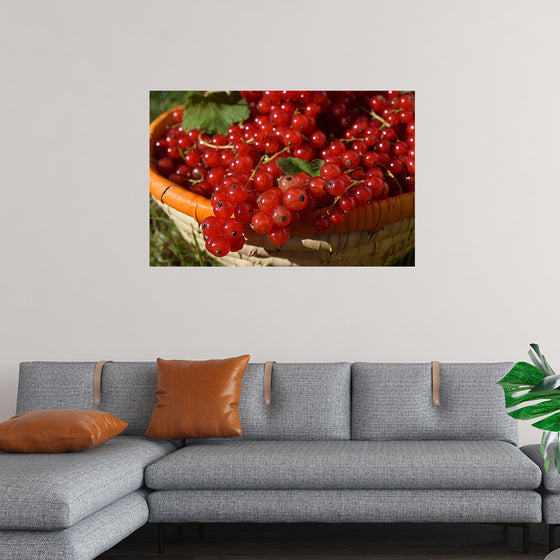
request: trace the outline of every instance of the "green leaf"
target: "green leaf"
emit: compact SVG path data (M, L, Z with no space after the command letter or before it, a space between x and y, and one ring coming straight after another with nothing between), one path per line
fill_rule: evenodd
M560 395L560 391L558 390L550 391L546 392L532 393L523 388L523 390L528 392L520 394L520 389L513 387L504 387L505 399L505 405L507 409L529 401L554 398Z
M560 375L549 375L543 379L529 391L532 393L543 392L551 391L560 387Z
M551 375L555 375L555 373L552 369L550 365L548 363L544 355L542 355L542 361L545 368L549 373Z
M518 362L513 367L513 368L497 383L503 387L509 386L526 387L533 386L540 382L545 376L545 374L535 366L525 362Z
M277 164L284 173L288 175L294 175L302 171L308 173L314 177L320 175L320 170L324 162L320 159L316 159L312 161L308 161L293 157L286 158L280 158L277 160Z
M535 427L542 430L552 431L556 432L560 431L560 411L547 417L539 421L532 424Z
M540 350L539 345L532 343L530 347L529 355L534 364L540 369L547 375L555 375L555 373L550 366L547 361L545 357Z
M250 111L248 104L239 92L214 92L190 91L187 92L183 117L183 126L184 130L198 129L209 134L226 134L229 127L235 123L243 121L249 117Z
M529 355L534 365L524 362L518 362L512 368L498 383L504 390L506 409L517 408L506 411L513 419L524 420L542 418L531 425L544 431L541 441L541 453L544 458L545 471L553 461L556 469L560 472L560 375L555 375L536 344L531 344ZM527 404L532 401L541 401L534 404Z
M551 443L555 438L558 439L559 434L556 432L544 431L541 440L541 444L540 449L541 455L547 460L548 456L549 447Z
M520 420L526 420L536 418L548 413L560 410L560 391L555 400L550 400L521 408L508 412L511 417Z
M542 436L540 450L541 454L545 459L544 463L545 471L548 472L551 462L550 451L552 447L552 454L558 454L558 450L560 449L559 437L560 435L558 432L544 431ZM555 457L555 465L558 471L558 461Z
M541 439L541 443L540 450L542 456L546 458L548 446L551 440L554 435L554 432L544 431L543 432Z

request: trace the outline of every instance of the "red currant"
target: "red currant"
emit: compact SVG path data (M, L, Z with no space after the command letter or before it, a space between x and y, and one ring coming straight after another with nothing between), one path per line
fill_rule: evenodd
M327 191L327 182L320 177L313 177L309 182L307 189L313 196L320 197L324 195Z
M230 250L230 244L228 240L223 237L216 237L214 238L208 237L205 244L207 250L212 254L218 257L222 257L228 254Z
M232 164L235 170L239 172L250 172L253 166L253 162L252 158L246 155L240 155L233 160Z
M321 130L316 129L309 137L310 145L315 148L319 148L323 147L325 143L327 138L325 133Z
M278 184L279 188L284 192L288 190L290 187L294 186L298 186L297 183L295 176L291 175L284 175L279 179Z
M329 228L330 224L329 220L326 217L322 216L317 216L313 218L312 222L312 226L315 231L322 232L326 231Z
M253 206L248 202L244 202L238 205L237 205L234 211L235 218L239 221L243 223L250 223L252 219L254 212Z
M269 232L272 228L274 223L271 215L267 212L259 211L253 215L251 224L255 232L263 234Z
M270 214L276 206L280 203L282 193L281 193L280 189L275 188L267 190L258 197L257 202L259 209Z
M242 236L243 232L243 223L233 218L229 218L224 221L222 228L222 233L225 238L229 239Z
M332 207L334 208L330 208L327 212L327 216L330 222L335 225L339 225L343 223L344 219L344 213L341 209L337 207Z
M170 158L166 157L158 160L156 164L158 170L162 175L167 176L175 172L175 162Z
M290 224L292 217L292 211L286 207L282 205L278 205L273 209L271 214L273 219L274 224L281 226L286 226Z
M233 213L235 207L234 203L233 203L228 200L223 199L217 201L213 206L213 212L218 218L225 219L229 218Z
M322 165L320 172L320 176L324 179L329 179L336 176L341 175L341 170L339 165L328 163Z
M341 163L344 169L350 169L355 168L359 164L360 160L360 155L355 151L352 150L344 152L341 157Z
M228 199L235 204L238 204L245 201L248 195L248 191L244 184L237 182L235 182L228 188L227 193Z
M338 207L345 212L349 212L354 209L356 204L354 198L350 196L342 196L338 201Z
M177 109L173 111L172 116L174 121L179 123L182 122L183 116L183 109Z
M308 199L307 193L300 187L291 187L284 193L283 198L283 203L288 209L298 211L303 209L307 205Z
M272 228L272 230L268 234L268 238L271 243L278 246L283 244L287 242L290 236L289 230L286 228L277 226Z

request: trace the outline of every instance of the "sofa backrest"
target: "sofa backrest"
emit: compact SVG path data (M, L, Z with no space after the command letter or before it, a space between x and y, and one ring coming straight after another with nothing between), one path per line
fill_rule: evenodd
M274 364L272 370L272 406L264 406L263 399L264 373L264 364L250 363L243 377L241 395L239 407L240 421L243 432L241 438L255 440L343 440L350 439L350 409L351 363L310 363Z
M263 364L250 363L243 377L239 410L244 439L301 440L350 439L350 403L351 367L349 363L305 364L274 364L272 376L272 405L266 407L263 402ZM155 399L157 367L155 362L110 362L103 365L101 406L93 406L93 374L95 362L25 362L20 365L17 412L41 409L72 408L100 409L111 413L129 424L123 435L143 435L147 428Z
M431 364L392 364L354 363L352 367L352 439L363 440L451 439L462 440L501 440L518 444L517 422L505 413L503 390L496 383L513 367L512 363L457 364L444 362L440 366L440 406L432 406L432 383Z
M93 405L93 375L95 362L22 362L20 366L17 407L17 412L41 409L71 408L96 409L108 412L128 423L123 435L143 435L147 428L151 415L153 405L156 401L155 396L157 367L155 362L109 362L104 365L102 379L101 403L98 407Z

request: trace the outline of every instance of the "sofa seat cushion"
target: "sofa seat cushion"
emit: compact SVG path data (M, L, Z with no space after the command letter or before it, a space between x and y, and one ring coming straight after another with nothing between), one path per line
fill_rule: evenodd
M93 560L105 551L116 545L136 530L145 525L148 519L148 506L146 502L147 491L142 489L131 493L80 521L69 528L51 531L31 530L0 530L0 559L9 560ZM118 558L111 554L111 558Z
M100 447L83 452L52 454L28 454L0 453L0 530L54 530L67 528L93 513L142 487L145 467L176 449L176 445L168 441L150 440L143 437L117 436Z
M545 462L540 450L540 444L531 444L522 447L521 449L534 463L538 465L541 470L543 487L548 493L556 494L560 494L560 474L554 464L552 446L549 450L549 455L551 458L551 463L548 472L545 468Z
M495 441L242 441L237 440L191 443L149 466L146 471L146 483L149 488L160 490L207 489L217 490L242 489L498 489L533 489L539 486L541 479L541 470L516 447L509 443Z

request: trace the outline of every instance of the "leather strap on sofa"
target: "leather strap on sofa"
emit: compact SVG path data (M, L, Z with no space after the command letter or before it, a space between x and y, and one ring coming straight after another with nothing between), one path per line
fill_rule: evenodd
M264 401L264 406L271 406L271 390L272 368L273 364L277 362L271 361L266 361L264 367L264 395L263 393Z
M107 363L113 361L107 360L109 361L100 361L95 364L94 371L94 392L93 401L94 405L100 405L101 401L101 382L103 366Z
M437 361L432 361L432 402L433 406L440 406L440 363Z

